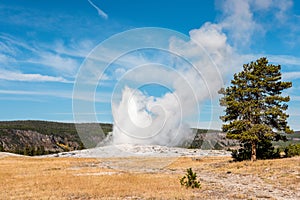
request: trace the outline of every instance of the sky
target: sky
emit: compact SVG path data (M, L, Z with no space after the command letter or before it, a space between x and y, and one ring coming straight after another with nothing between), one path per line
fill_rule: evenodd
M288 95L292 98L288 105L289 125L296 130L300 130L300 2L288 0L202 0L184 0L165 1L157 0L145 1L135 0L127 1L117 0L113 1L105 0L76 0L72 1L50 0L37 1L33 0L1 0L0 5L0 120L45 120L69 122L74 122L74 98L92 102L95 107L97 121L110 123L114 121L112 113L112 94L116 90L117 96L122 97L122 90L125 86L119 91L115 89L125 73L124 68L118 67L124 65L144 64L151 60L166 65L175 62L173 57L160 50L153 51L147 50L132 52L127 54L122 63L122 58L109 68L101 79L104 87L96 87L95 100L87 99L85 94L74 96L74 89L78 79L78 75L91 53L104 42L121 33L138 28L151 27L163 28L183 34L200 44L210 56L221 75L222 82L225 86L229 84L233 74L242 69L242 64L251 62L263 56L268 58L270 63L282 65L283 80L292 81L293 87L285 91L283 95ZM219 118L224 108L220 107L218 103L219 95L212 95L208 98L202 99L198 115L186 120L190 126L220 129L221 125ZM139 89L149 96L160 97L173 90L181 90L180 86L160 87L154 84L145 84ZM182 57L190 58L196 55L196 49L191 55L189 51L194 47L191 43L169 40L169 51L181 52ZM162 77L162 70L144 71L136 72L142 74L147 78L151 77ZM208 83L215 83L213 76L208 69L203 76L209 76ZM121 49L126 44L119 40L115 47ZM215 93L217 89L209 86L209 90ZM184 61L176 61L175 66ZM142 58L143 62L135 61ZM176 71L183 74L184 70ZM196 59L195 63L202 63ZM157 102L152 99L151 103Z

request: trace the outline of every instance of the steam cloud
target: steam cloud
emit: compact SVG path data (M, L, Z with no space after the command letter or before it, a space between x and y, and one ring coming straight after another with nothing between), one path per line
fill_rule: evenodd
M137 89L126 86L122 91L121 101L112 104L113 115L114 117L113 140L114 144L126 143L135 144L152 144L172 146L179 145L188 138L193 139L190 127L185 119L199 117L199 106L203 101L215 96L220 88L223 84L221 74L226 72L224 66L229 64L233 53L231 46L227 42L227 37L216 24L205 23L200 29L191 30L190 35L190 41L183 41L177 38L170 38L169 51L179 53L182 58L190 60L190 66L181 59L172 59L173 71L164 66L150 65L141 69L128 72L127 77L123 77L124 79L140 81L140 84L152 82L162 85L167 84L172 92L167 92L161 97L150 96Z

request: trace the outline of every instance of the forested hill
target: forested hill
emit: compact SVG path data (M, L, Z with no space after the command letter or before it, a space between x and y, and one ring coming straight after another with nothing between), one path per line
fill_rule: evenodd
M78 134L74 123L67 123L44 121L37 121L30 120L26 121L0 121L0 151L5 151L22 154L31 155L39 155L73 150L77 150L85 148ZM104 133L106 134L112 130L112 124L104 124L100 123ZM86 140L95 141L99 140L104 138L95 138L95 135L91 135L91 138L85 138ZM99 124L93 123L87 125L93 126L99 126ZM86 125L88 124L78 124L79 129L81 125Z
M30 130L39 132L43 134L53 134L59 136L66 135L64 134L71 135L77 135L77 131L74 123L70 123L56 122L48 121L28 120L23 121L19 120L21 121L0 121L0 130L7 129L29 130ZM112 124L106 123L99 123L98 125L102 126L101 127L106 134L111 131L112 131ZM93 124L97 125L96 123L90 123L88 124Z

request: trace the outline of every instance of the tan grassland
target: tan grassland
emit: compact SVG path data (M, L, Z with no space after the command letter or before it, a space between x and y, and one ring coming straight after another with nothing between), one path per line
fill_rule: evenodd
M51 158L41 157L5 156L0 156L0 199L300 199L300 157L271 160L261 160L254 162L247 161L243 162L231 162L231 157L214 157L190 158L184 157L176 158L140 158L136 157L96 159L92 158ZM190 167L198 174L202 186L201 189L187 189L179 185L179 179L184 175L185 170ZM159 165L160 161L165 163L166 159L170 161L166 166Z

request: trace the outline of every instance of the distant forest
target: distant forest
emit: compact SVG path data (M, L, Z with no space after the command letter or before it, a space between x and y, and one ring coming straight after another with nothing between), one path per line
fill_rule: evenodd
M38 133L45 134L49 134L53 135L64 136L65 134L70 135L74 135L78 136L76 128L74 123L68 123L56 122L48 121L28 120L23 120L25 121L19 120L21 121L0 121L0 133L1 135L1 130L6 129L7 129L30 130L40 132ZM112 131L112 124L106 123L88 123L91 124L100 124L103 131L106 135L110 132Z

